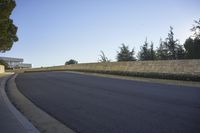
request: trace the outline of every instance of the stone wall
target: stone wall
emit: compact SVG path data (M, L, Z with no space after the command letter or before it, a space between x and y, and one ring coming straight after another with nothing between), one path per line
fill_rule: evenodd
M124 62L120 62L100 63L89 63L70 65L50 67L39 68L31 69L23 69L23 71L38 71L57 70L72 70L95 71L108 71L133 72L152 73L160 73L179 74L185 74L196 75L200 75L200 59L196 59L192 60L170 60L150 61L140 61Z
M0 65L0 73L4 73L5 71L5 69L3 65Z

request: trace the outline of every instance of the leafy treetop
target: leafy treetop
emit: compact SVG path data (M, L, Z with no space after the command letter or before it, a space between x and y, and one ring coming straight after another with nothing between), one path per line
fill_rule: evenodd
M13 0L3 0L3 1L1 0L0 3L0 52L4 52L10 50L12 47L14 42L18 41L18 38L16 34L17 32L17 27L13 24L13 20L9 18L12 12L16 5L15 1Z

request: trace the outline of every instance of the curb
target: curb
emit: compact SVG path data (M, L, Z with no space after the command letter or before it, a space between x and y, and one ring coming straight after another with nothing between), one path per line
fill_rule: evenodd
M7 82L12 75L10 76L4 77L2 80L1 85L1 89L0 89L3 99L3 100L7 106L8 108L11 112L21 124L23 127L27 132L28 133L41 133L32 125L33 124L29 122L26 117L23 116L15 107L10 101L5 91L6 82Z
M15 81L15 79L17 75L16 73L8 82L8 87L7 85L8 90L8 94L11 100L22 113L23 111L24 116L29 119L34 126L36 126L41 133L76 133L71 129L69 128L65 125L59 121L54 118L50 115L38 107L33 103L25 96L18 90Z

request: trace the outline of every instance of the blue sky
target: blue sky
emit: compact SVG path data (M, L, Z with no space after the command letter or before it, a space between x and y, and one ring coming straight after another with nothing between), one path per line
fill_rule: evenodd
M124 43L131 48L135 48L136 53L137 52L147 36L149 42L153 41L156 48L160 38L166 39L171 24L174 28L175 37L179 39L182 44L188 36L191 35L190 28L192 27L193 21L200 18L199 0L16 0L17 5L12 15L14 22L18 27L18 33L19 41L15 43L12 49L5 53L1 53L1 56L16 57L24 58L25 62L32 63L34 67L59 65L63 65L65 61L72 58L75 59L81 63L92 62L97 62L99 57L100 51L103 50L108 58L115 62L116 59L116 52L121 44Z

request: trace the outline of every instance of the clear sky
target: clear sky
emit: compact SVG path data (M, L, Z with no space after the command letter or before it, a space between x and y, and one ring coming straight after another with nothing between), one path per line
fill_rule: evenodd
M153 41L156 48L160 38L166 39L171 24L174 28L175 37L179 39L182 44L188 36L191 35L190 28L192 27L193 21L200 18L200 0L16 0L17 5L12 15L14 22L18 27L18 33L19 41L15 43L12 49L0 56L17 57L24 58L25 62L32 63L34 67L58 65L63 65L65 61L72 58L75 59L81 63L90 62L97 62L99 57L100 51L103 50L108 58L115 62L116 59L116 52L121 44L124 43L131 48L135 48L135 52L139 50L145 39L147 37L149 41Z

